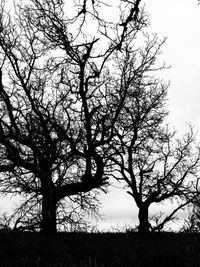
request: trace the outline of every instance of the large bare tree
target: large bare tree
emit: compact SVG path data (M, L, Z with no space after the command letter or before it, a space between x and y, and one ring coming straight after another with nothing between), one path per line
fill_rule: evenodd
M114 68L116 55L125 53L124 44L128 38L135 39L137 34L146 24L146 19L139 7L140 1L119 1L119 6L113 4L113 11L118 10L115 23L103 17L105 9L111 8L106 1L75 1L52 0L32 0L17 4L9 11L4 1L1 1L0 19L0 100L1 104L0 117L0 136L1 156L0 161L1 183L1 192L23 193L37 199L42 206L41 211L41 230L46 233L55 233L58 208L64 198L88 192L96 188L100 188L106 184L107 178L105 171L107 162L106 158L110 150L110 142L115 134L115 126L126 97L128 87L122 86L119 72L109 71ZM94 27L90 31L87 25L92 23Z

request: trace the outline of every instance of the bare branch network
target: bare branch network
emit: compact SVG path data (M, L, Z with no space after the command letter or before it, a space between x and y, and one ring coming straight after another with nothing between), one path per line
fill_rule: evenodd
M165 40L161 40L155 35L144 34L144 30L148 24L148 18L141 6L141 0L131 1L122 0L114 2L100 1L29 0L24 3L18 2L9 10L5 2L1 0L0 13L0 171L0 189L2 194L20 194L24 200L11 218L15 223L15 228L39 229L46 233L55 233L59 227L66 229L71 225L86 224L85 213L99 214L99 189L107 191L110 176L126 182L130 193L139 208L140 231L150 230L148 218L148 209L151 204L178 197L185 203L189 203L197 194L193 187L197 189L197 172L199 165L199 148L195 146L195 140L192 127L184 138L176 141L175 136L164 124L164 120L167 115L165 105L168 86L154 76L156 70L162 70L165 66L157 66L156 59ZM192 183L188 177L193 177Z

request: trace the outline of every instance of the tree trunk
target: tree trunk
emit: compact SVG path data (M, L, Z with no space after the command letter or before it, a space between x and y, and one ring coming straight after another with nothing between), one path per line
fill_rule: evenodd
M150 226L148 218L148 209L149 207L145 205L141 205L143 206L139 207L139 213L138 217L139 219L139 223L138 232L142 233L146 233L150 232Z
M42 220L41 231L46 234L54 234L57 232L56 221L56 207L55 194L54 192L52 180L51 173L49 166L44 162L42 163L41 161L41 167L40 167L42 171L41 181L42 195L43 199L42 200Z
M57 232L56 223L56 205L53 200L50 194L45 194L47 195L43 195L42 206L42 224L41 231L46 234L54 234Z

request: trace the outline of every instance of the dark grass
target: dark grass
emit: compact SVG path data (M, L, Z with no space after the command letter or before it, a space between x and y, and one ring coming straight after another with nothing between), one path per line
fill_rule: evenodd
M113 266L130 267L138 267L155 266L153 267L193 266L197 267L200 266L200 235L196 234L186 234L162 233L143 235L136 233L97 233L93 234L89 233L58 233L57 235L45 236L38 233L20 233L10 232L8 233L0 233L0 266L3 267L19 266L48 267L64 266L69 267L98 267Z

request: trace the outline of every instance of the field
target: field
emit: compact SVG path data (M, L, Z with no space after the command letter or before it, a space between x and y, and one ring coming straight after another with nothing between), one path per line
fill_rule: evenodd
M200 235L167 233L162 233L143 235L136 233L63 233L59 233L55 236L45 236L38 233L30 233L26 232L22 233L8 232L10 233L0 233L0 267L22 266L45 267L59 267L63 266L70 267L109 267L113 266L134 267L143 267L150 266L169 267L178 266L182 267L187 266L200 266Z

